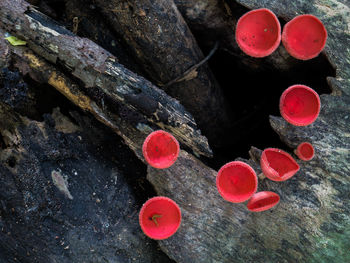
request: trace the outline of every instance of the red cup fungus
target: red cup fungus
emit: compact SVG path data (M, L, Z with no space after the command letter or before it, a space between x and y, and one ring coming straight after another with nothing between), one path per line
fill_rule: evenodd
M274 13L268 9L263 8L250 11L243 15L238 21L236 27L236 32L235 34L236 42L243 52L250 56L259 58L264 57L269 55L276 50L280 43L281 39L281 27L278 19Z
M221 167L219 171L217 176L216 181L217 188L221 196L226 200L230 202L237 203L243 202L247 200L256 192L258 180L255 171L247 164L243 162L239 161L234 161L228 163Z
M171 199L163 196L155 197L148 200L142 207L139 214L139 221L141 228L145 235L151 238L156 240L160 240L168 238L174 234L178 229L180 225L181 221L181 211L178 205Z
M325 46L327 38L327 32L324 26L320 20L316 17L307 13L306 15L300 15L296 17L287 23L284 27L282 35L282 41L284 46L290 55L298 59L302 60L306 60L311 59L319 55Z
M274 181L284 181L292 177L299 170L299 166L292 156L285 152L279 149L273 148L268 148L263 151L261 157L260 164L264 175L268 178Z
M174 136L169 133L162 130L157 130L148 135L143 144L142 150L144 157L148 164L155 168L162 169L167 168L174 164L178 157L180 148L178 142Z
M280 112L283 118L288 122L296 126L306 126L314 122L317 118L319 114L321 105L320 99L318 94L314 90L307 86L303 85L293 85L286 89L282 94L280 100Z
M247 207L249 211L255 212L259 212L267 210L275 206L279 203L280 197L279 195L273 192L267 191L264 191L254 194L248 202Z
M313 145L307 142L302 142L304 143L299 144L296 150L295 149L295 153L299 158L300 159L304 161L308 161L311 160L314 156L314 150Z

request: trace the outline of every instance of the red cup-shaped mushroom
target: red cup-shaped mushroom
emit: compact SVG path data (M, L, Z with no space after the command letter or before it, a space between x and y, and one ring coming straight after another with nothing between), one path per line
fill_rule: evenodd
M278 19L274 13L268 9L263 8L250 11L243 15L238 21L236 27L236 32L235 34L236 42L243 52L250 56L259 58L260 57L264 57L269 55L276 50L280 43L281 39L281 27Z
M280 100L280 112L283 118L288 122L296 126L306 126L314 122L317 118L319 114L321 105L320 99L318 94L314 90L307 86L303 85L293 85L285 90L282 94Z
M292 156L285 152L279 149L273 148L268 148L263 151L261 157L260 164L264 175L268 178L274 181L284 181L292 177L299 170L299 166Z
M290 55L298 59L302 60L306 60L311 59L319 55L325 46L327 38L327 32L324 26L320 20L316 17L312 15L306 14L308 15L301 15L296 17L287 23L284 27L282 35L282 41L284 46Z
M174 164L178 157L180 148L178 142L174 136L169 133L162 130L157 130L148 135L143 144L143 148L142 149L144 157L148 164L155 168L162 169L167 168Z
M308 161L311 160L314 156L314 150L313 145L307 142L302 142L304 143L299 144L296 150L295 149L295 153L299 158L300 159L304 161Z
M139 214L139 221L141 228L145 235L153 239L160 240L168 238L174 234L178 229L180 225L181 221L181 211L178 205L172 200L169 198L160 196L158 197L154 197L148 200L142 207Z
M280 199L279 195L273 192L267 191L263 191L255 194L254 194L248 202L247 207L249 211L255 212L259 212L267 210L277 205Z
M256 192L257 188L257 184L258 180L255 171L249 165L243 162L239 161L234 161L224 165L219 171L217 176L216 181L217 188L221 196L226 200L230 202L237 203L243 202L247 200Z

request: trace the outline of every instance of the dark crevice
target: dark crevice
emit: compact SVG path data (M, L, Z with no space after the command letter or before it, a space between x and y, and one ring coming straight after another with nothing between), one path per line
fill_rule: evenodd
M4 139L1 133L0 134L0 149L6 149L8 147L5 143Z
M61 112L66 116L74 123L74 119L70 117L69 111L76 110L79 108L72 103L64 96L50 85L46 84L39 83L32 79L28 76L25 76L24 79L28 86L29 86L35 100L34 109L35 107L35 114L28 115L24 112L20 112L25 116L31 119L39 121L44 121L43 114L51 114L53 111L53 109L59 107Z
M16 158L14 156L10 156L7 161L7 165L8 163L9 167L14 168L16 166L17 162Z
M37 3L33 3L39 7L39 11L46 14L51 17L51 18L56 19L60 22L62 21L65 16L65 14L64 1L62 0L30 0Z
M78 108L68 100L60 93L49 85L37 82L28 76L29 75L24 76L16 69L12 65L11 67L2 69L0 73L0 101L8 105L23 116L25 116L32 120L43 121L43 114L52 113L54 108L59 107L65 115L69 116L69 111Z

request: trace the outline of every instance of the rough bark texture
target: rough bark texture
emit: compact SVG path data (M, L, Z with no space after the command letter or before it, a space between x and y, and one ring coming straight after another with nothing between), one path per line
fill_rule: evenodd
M319 17L325 24L329 34L325 52L331 63L337 70L337 77L328 79L333 92L329 95L321 95L322 108L320 115L315 123L306 127L294 127L278 117L271 117L270 121L273 128L287 145L294 149L301 141L310 141L315 147L316 157L310 162L299 161L301 169L291 180L280 183L269 181L268 179L260 180L258 190L271 190L281 195L281 203L272 210L260 213L249 213L244 204L232 204L223 200L216 190L215 181L216 172L200 164L191 156L183 152L178 163L166 171L158 171L148 168L148 178L156 188L157 193L169 196L179 203L183 214L183 224L174 237L160 243L164 251L178 262L350 262L350 186L349 168L350 158L350 137L349 133L350 121L350 81L350 53L344 47L348 45L350 38L348 29L350 25L349 16L350 9L347 1L278 1L262 1L240 0L239 2L250 8L266 7L272 9L278 16L288 20L299 14L310 13ZM260 152L256 149L252 149L250 162L259 174L259 160Z
M130 180L140 180L144 167L130 151L125 151L125 146L115 134L88 117L73 113L75 124L57 108L50 114L46 114L42 122L34 121L13 112L11 108L0 102L0 128L3 142L0 157L0 262L34 262L38 263L59 262L65 263L80 262L170 262L166 255L161 252L154 241L149 240L141 231L138 224L138 212L142 202L129 183ZM134 158L134 167L122 168L122 161ZM21 89L20 85L12 85L13 90Z
M11 48L12 54L13 54L11 58L14 67L20 71L24 75L29 74L30 77L39 83L50 85L61 93L73 103L83 110L89 112L97 119L112 129L123 138L126 143L135 153L140 159L143 159L140 144L141 146L146 134L152 130L145 125L142 130L138 127L136 122L127 122L123 121L114 114L110 112L109 107L106 105L108 101L105 103L103 108L97 105L94 101L79 90L79 86L66 75L36 55L26 48ZM141 116L137 116L139 120L147 121ZM105 99L103 96L98 99ZM28 111L24 111L28 116ZM125 108L119 112L125 111Z
M91 41L87 39L76 37L69 31L61 27L44 15L31 8L24 2L19 0L13 1L3 0L0 4L0 19L5 29L28 41L29 47L49 61L62 67L84 83L86 93L95 93L93 88L97 88L99 92L105 95L116 104L123 104L130 111L145 117L150 122L170 131L185 145L193 149L196 153L210 156L211 154L206 138L201 135L192 116L178 102L167 95L149 82L123 67L114 56ZM137 123L138 127L147 126L147 123ZM87 110L91 105L85 104Z
M113 28L125 42L133 55L143 66L151 80L161 87L176 78L181 76L192 66L200 62L204 57L187 25L178 11L172 0L145 0L141 1L135 0L124 1L116 0L96 0L95 3L106 17ZM219 86L206 63L187 75L185 80L163 88L168 94L178 99L194 116L204 134L215 144L222 140L218 140L229 123L226 106Z

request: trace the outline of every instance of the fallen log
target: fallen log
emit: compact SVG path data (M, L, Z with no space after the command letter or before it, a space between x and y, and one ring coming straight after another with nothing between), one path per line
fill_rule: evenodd
M116 33L123 39L130 51L143 67L152 81L157 84L171 96L178 99L193 115L203 133L208 137L211 144L219 144L225 130L230 124L230 116L220 88L211 71L206 63L185 74L188 69L201 61L204 57L187 25L178 11L172 0L149 0L141 1L133 0L129 1L111 0L94 0L95 4L110 23ZM173 79L182 79L174 83Z
M3 29L27 41L30 48L50 62L58 65L85 84L84 92L90 92L95 87L112 101L123 105L130 111L135 112L154 124L173 133L179 141L198 154L208 156L212 154L205 137L201 135L193 118L178 102L170 97L146 80L130 71L117 62L116 58L108 52L89 40L77 37L69 31L61 27L52 20L34 9L28 4L21 0L11 1L5 0L0 2L0 19Z

